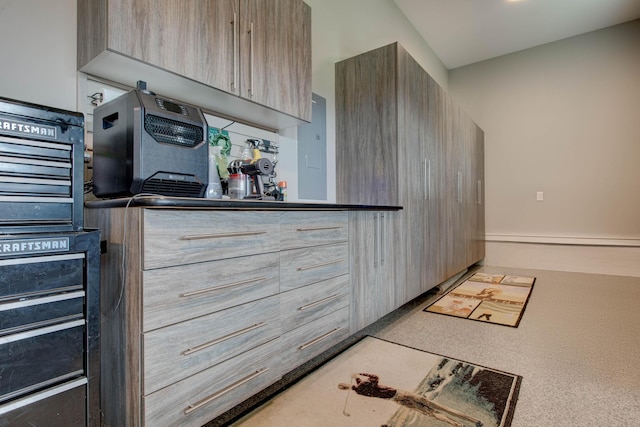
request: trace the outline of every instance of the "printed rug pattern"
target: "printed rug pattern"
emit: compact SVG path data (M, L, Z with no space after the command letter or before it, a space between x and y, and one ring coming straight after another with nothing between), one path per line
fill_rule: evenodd
M516 276L500 274L477 273L449 291L436 301L424 309L424 311L498 324L514 327L517 327L521 319L535 282L535 277Z
M298 427L339 426L399 427L485 426L510 427L522 379L520 376L441 356L372 337L367 336L319 368L241 419L236 425L246 427L294 425Z

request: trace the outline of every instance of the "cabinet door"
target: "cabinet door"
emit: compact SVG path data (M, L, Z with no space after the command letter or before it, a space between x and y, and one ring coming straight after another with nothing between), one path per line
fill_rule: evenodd
M447 257L446 251L448 235L446 229L448 195L445 180L446 173L445 152L445 145L444 140L446 128L445 123L445 107L446 93L429 75L428 81L426 117L423 121L426 125L423 152L424 152L427 181L426 185L427 189L426 205L425 209L426 215L427 240L425 258L425 262L428 266L427 284L421 290L426 291L447 279L445 268Z
M427 102L428 74L401 48L398 55L398 123L399 135L398 139L399 177L400 201L403 207L401 214L406 225L406 280L398 290L401 303L408 301L419 295L425 287L431 272L430 263L433 255L428 252L429 238L427 204L431 196L429 166L434 166L433 160L426 151L425 139L427 138L428 124L428 106Z
M379 205L398 205L399 172L398 167L398 119L396 81L396 45L394 44L336 63L336 200L340 203Z
M444 227L447 253L445 269L445 277L450 277L461 271L468 266L467 262L466 245L465 201L465 176L468 172L464 154L464 132L461 126L461 118L459 109L448 96L445 100L445 172L444 176L446 193L446 226Z
M241 80L241 95L255 102L306 120L311 122L311 8L301 0L240 0L241 25L240 30Z
M467 201L468 205L467 216L468 265L473 264L484 258L484 187L483 183L484 177L484 132L471 119L467 117L468 139L468 144L467 153L469 157L468 161L469 167L468 191L469 195Z
M350 212L350 249L349 247L352 284L352 296L351 301L352 309L351 324L352 332L358 331L387 314L397 307L396 289L399 284L395 276L404 270L402 264L396 264L396 260L402 255L402 250L395 250L404 246L404 242L399 239L395 212L357 212Z
M237 92L234 86L234 66L239 60L234 56L234 34L237 34L237 21L238 11L237 0L110 0L108 10L108 45L111 49L144 62L206 84L231 92Z

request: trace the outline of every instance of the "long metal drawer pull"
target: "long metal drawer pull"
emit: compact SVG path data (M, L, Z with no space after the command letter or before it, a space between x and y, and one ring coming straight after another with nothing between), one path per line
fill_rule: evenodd
M296 229L296 231L300 232L313 231L318 231L329 230L340 229L343 227L341 226L326 226L324 227L301 227Z
M70 144L65 144L30 140L16 139L3 136L0 136L0 142L4 142L26 146L31 146L43 148L49 148L58 150L71 151L73 146Z
M77 259L84 259L85 257L84 253L76 253L78 254L73 254L45 256L30 257L0 260L0 266L18 265L29 264L44 262L50 262L70 260Z
M304 350L309 347L321 341L338 332L343 329L342 327L338 327L302 345L297 348L300 350Z
M259 277L257 278L249 279L214 287L188 292L183 293L178 296L182 297L189 297L225 289L239 286L247 284L254 283L266 280L266 277Z
M25 332L18 333L11 335L0 337L0 345L3 345L9 343L31 338L72 328L85 325L85 319L80 319L75 321L55 325Z
M58 161L52 161L31 159L15 158L3 156L0 156L0 162L10 163L15 164L21 164L37 166L46 166L62 168L71 169L71 165L70 162Z
M316 265L298 267L296 271L304 271L316 268L324 267L329 265L338 264L344 261L342 260L334 260L336 261L331 261L319 264L314 264Z
M268 368L262 368L217 392L193 404L188 405L188 407L184 409L184 413L188 414L198 409L214 400L235 389L245 384L259 376L268 371Z
M268 232L266 231L257 231L253 232L238 232L222 233L214 234L192 235L186 235L181 237L180 240L195 240L212 239L221 238L236 237L253 236L265 234Z
M4 405L0 405L0 416L15 410L56 395L63 393L74 388L82 386L88 383L87 377L83 377L71 382L62 384L62 385L51 388L38 393L27 395L27 397L10 402Z
M250 65L249 69L250 77L250 86L248 92L251 98L254 96L254 24L253 20L250 24Z
M265 322L260 322L248 327L219 338L186 350L181 353L184 355L189 355L222 342L230 339L244 334L260 328L265 326L268 324Z
M71 186L71 180L58 180L37 178L19 177L0 176L0 182L7 182L23 184L33 184L46 185L67 186Z
M85 291L75 291L77 292L65 293L51 296L36 298L31 298L9 303L0 304L0 312L5 311L50 303L58 302L72 299L81 298L85 296Z
M0 198L0 202L21 203L58 203L56 204L65 203L74 203L74 198L50 197L26 196L4 196Z
M233 67L233 71L232 75L233 80L231 83L231 90L235 92L237 90L238 84L238 42L237 31L238 25L237 18L237 14L235 11L233 14L232 28L233 48L233 62L232 60Z
M335 294L306 305L302 306L297 309L299 311L303 311L328 302L341 297L345 295L344 293L339 293L341 294Z

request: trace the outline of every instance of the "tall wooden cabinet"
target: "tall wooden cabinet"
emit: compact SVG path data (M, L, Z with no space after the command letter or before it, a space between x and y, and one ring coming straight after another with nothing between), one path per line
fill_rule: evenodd
M132 81L145 80L165 91L178 90L178 99L255 122L269 121L269 109L306 122L311 121L311 8L301 0L82 0L78 0L78 70L126 84ZM172 75L183 78L170 81ZM236 95L236 100L222 95ZM257 105L268 109L255 109ZM206 92L213 89L223 92ZM203 89L206 96L199 94ZM250 101L242 103L238 99Z
M404 207L400 214L403 239L393 240L404 256L394 259L405 272L402 281L395 282L396 294L402 294L401 303L408 301L484 258L483 161L483 132L451 99L446 93L399 44L395 43L340 62L336 66L336 133L337 201L342 203L397 204Z

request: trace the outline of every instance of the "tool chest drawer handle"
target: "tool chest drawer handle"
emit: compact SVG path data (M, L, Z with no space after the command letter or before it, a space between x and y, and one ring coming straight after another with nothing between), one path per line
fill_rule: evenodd
M244 334L260 328L265 326L268 324L265 322L261 322L224 336L208 342L186 350L181 353L185 356L190 355L194 353L222 342L230 339Z
M319 342L340 331L344 328L338 327L302 345L297 348L300 350L304 350L309 347L314 345Z
M341 226L326 226L324 227L301 227L296 229L296 231L300 232L313 231L334 230L344 228Z
M268 371L268 368L262 368L230 385L219 391L193 404L188 405L188 407L184 409L184 413L188 414L196 410L218 398L231 391L247 383L257 377Z
M16 265L31 264L45 262L51 262L71 260L80 259L84 259L85 257L84 253L77 253L75 254L58 255L48 256L39 256L19 258L0 260L0 266L9 266Z
M215 239L220 238L239 237L254 236L258 235L267 234L267 231L256 231L252 232L237 232L221 233L213 234L191 235L186 235L181 237L180 240L196 240Z
M263 281L267 279L266 277L256 277L258 278L249 279L218 286L199 290L188 292L183 293L178 296L182 297L189 297L217 291L248 284Z
M29 339L48 334L85 325L85 319L79 319L77 320L68 322L36 329L24 332L17 333L0 337L0 345L6 344L22 340Z
M345 295L344 293L339 293L341 294L335 294L319 300L300 307L296 310L300 311L304 311L306 310L317 306L328 302L341 297Z
M308 270L327 266L341 263L344 260L334 260L336 261L331 261L323 263L307 266L302 266L297 268L296 270L299 271L304 271Z

